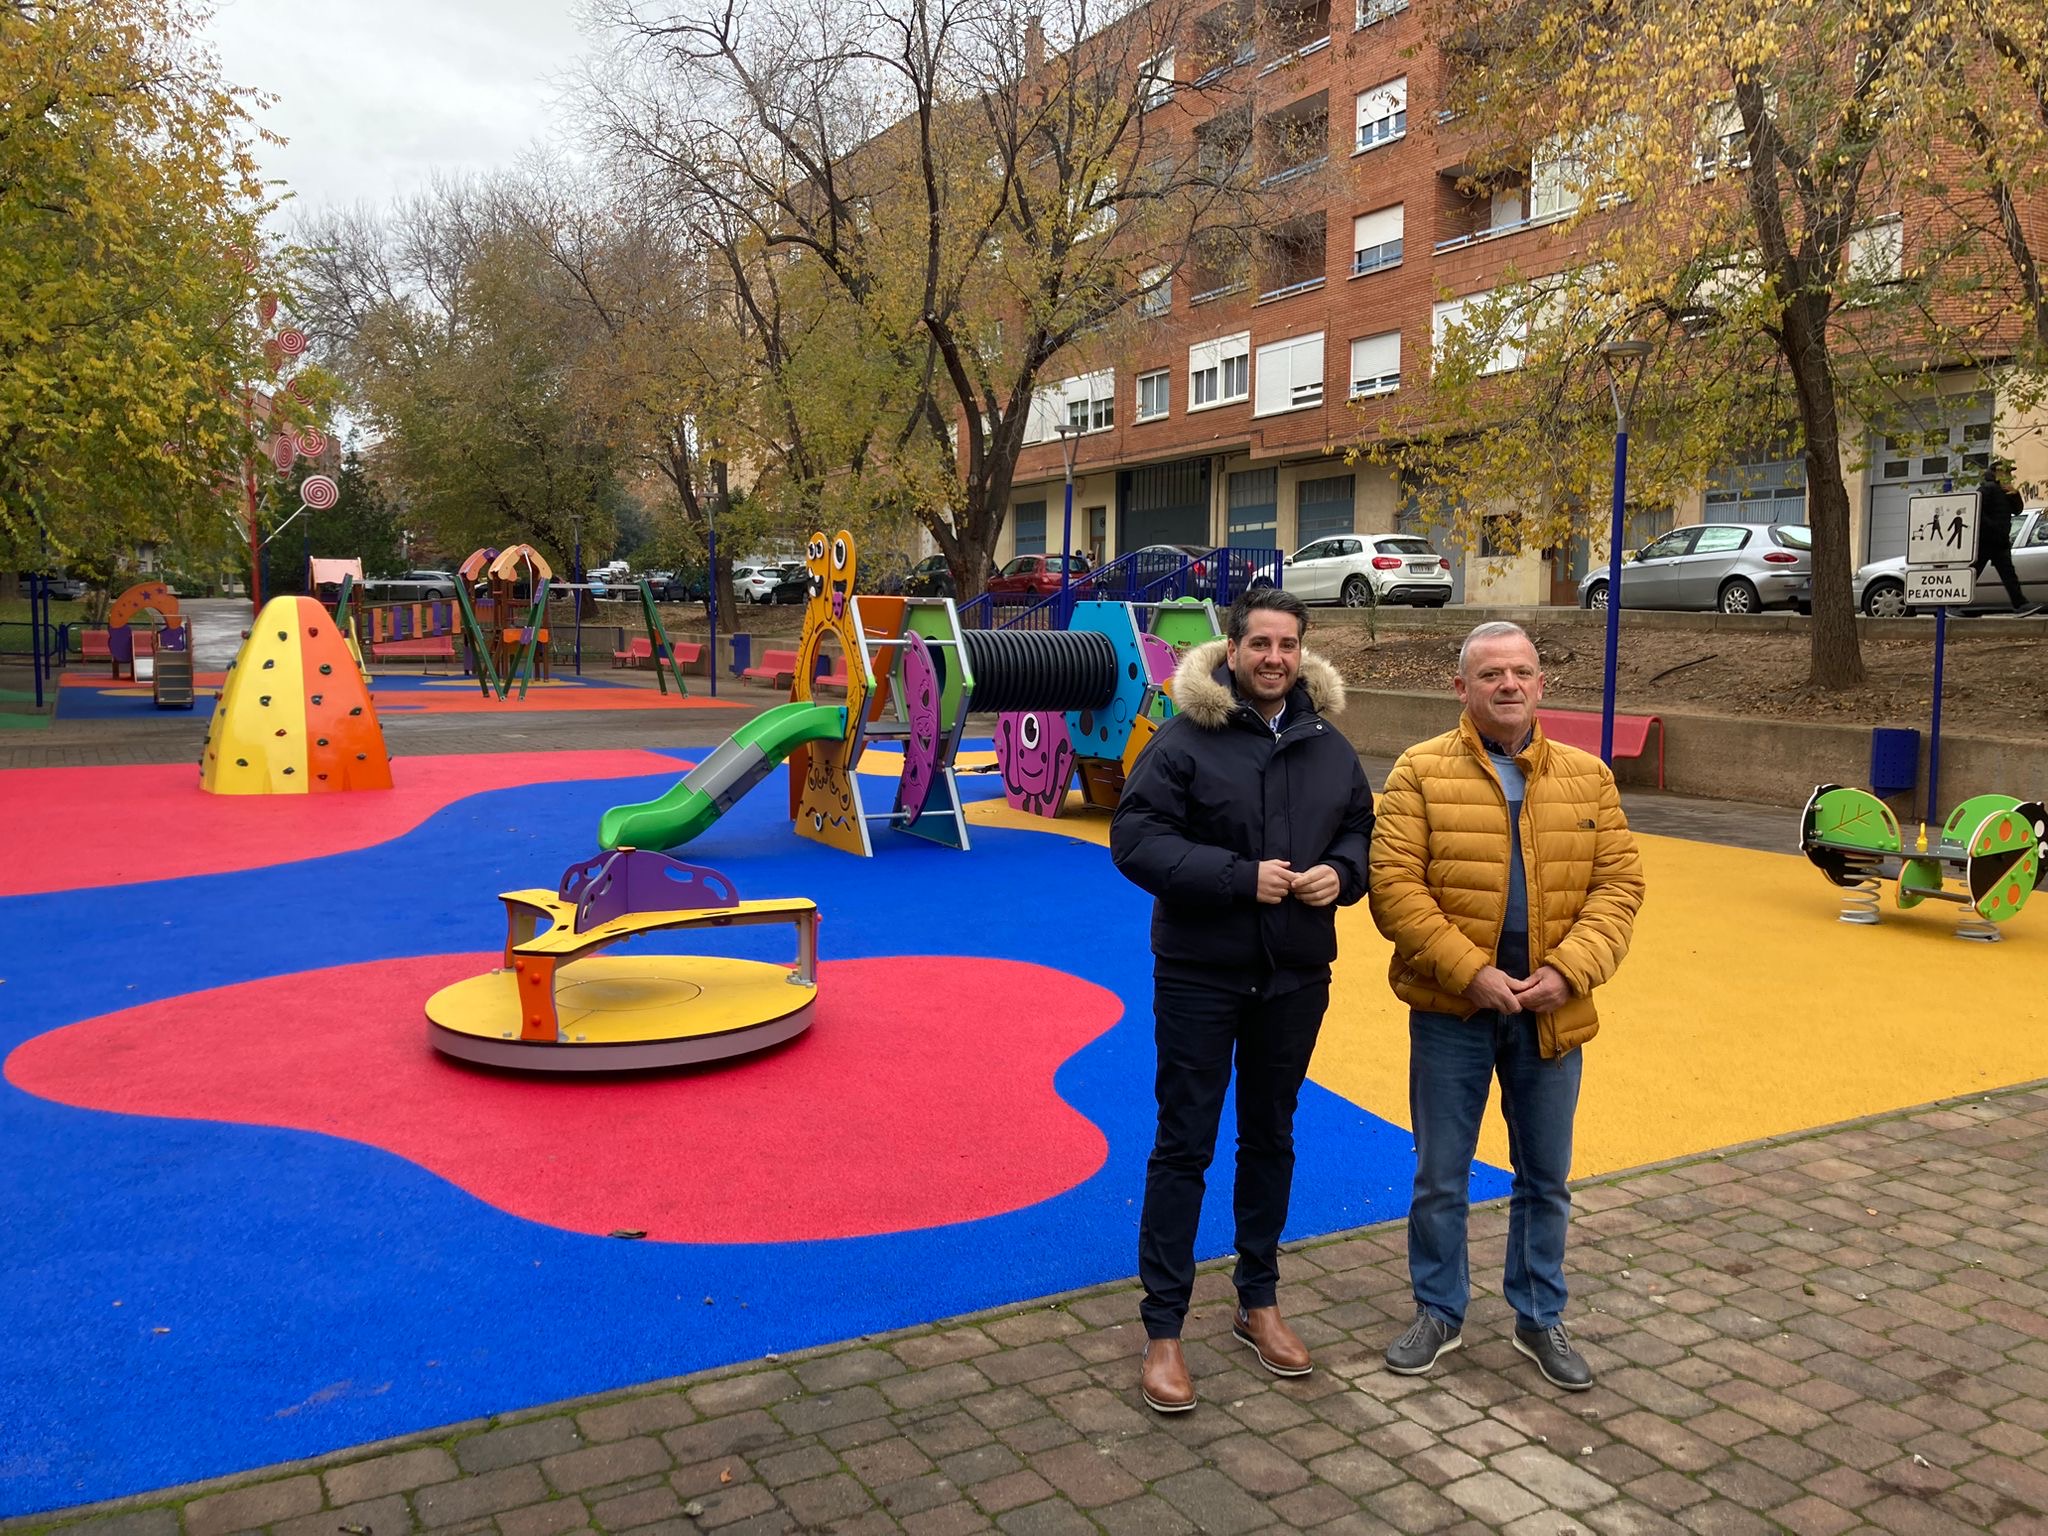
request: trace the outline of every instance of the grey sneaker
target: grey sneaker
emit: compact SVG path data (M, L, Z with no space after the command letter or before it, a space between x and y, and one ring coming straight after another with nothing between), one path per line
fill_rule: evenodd
M1593 1373L1584 1359L1572 1346L1565 1329L1561 1323L1542 1329L1528 1329L1518 1326L1514 1334L1514 1344L1517 1350L1534 1361L1545 1378L1554 1385L1568 1391L1585 1391L1594 1384Z
M1390 1372L1402 1375L1422 1375L1432 1369L1442 1355L1458 1349L1461 1344L1461 1330L1438 1319L1426 1309L1418 1306L1415 1318L1409 1329L1386 1350L1385 1363Z

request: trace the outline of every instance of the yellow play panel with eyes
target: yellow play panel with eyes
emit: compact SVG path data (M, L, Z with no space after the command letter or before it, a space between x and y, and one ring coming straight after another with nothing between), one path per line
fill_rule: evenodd
M2002 942L1984 945L1955 939L1952 907L1897 911L1888 885L1877 927L1839 923L1839 893L1805 858L1639 834L1649 888L1630 955L1613 981L1599 990L1602 1032L1586 1049L1573 1174L1594 1175L2048 1076L2048 897L2001 928ZM1408 1010L1388 989L1389 946L1362 903L1338 913L1339 951L1329 1012L1310 1074L1316 1082L1393 1124L1408 1125ZM1107 843L1108 817L1097 812L1042 821L995 801L971 806L970 821ZM1487 1116L1478 1153L1494 1166L1508 1167L1506 1135L1496 1107Z

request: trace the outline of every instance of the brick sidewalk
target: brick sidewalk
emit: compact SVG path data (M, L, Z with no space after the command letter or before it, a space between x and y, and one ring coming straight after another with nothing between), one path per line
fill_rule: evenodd
M391 1536L422 1529L463 1536L790 1531L965 1533L1328 1531L1511 1532L1514 1536L1787 1530L1801 1536L2048 1533L2048 1084L2040 1084L1579 1184L1571 1254L1574 1329L1601 1380L1577 1397L1553 1392L1506 1342L1512 1321L1495 1293L1506 1219L1500 1202L1474 1213L1474 1270L1485 1290L1467 1320L1467 1346L1426 1379L1394 1378L1378 1354L1410 1314L1400 1227L1382 1226L1290 1250L1281 1299L1318 1355L1313 1377L1283 1382L1258 1371L1229 1337L1228 1276L1212 1265L1199 1282L1188 1351L1203 1404L1189 1415L1157 1417L1138 1400L1136 1294L1128 1284L448 1430L86 1511L0 1523L6 1533L69 1525L80 1536Z

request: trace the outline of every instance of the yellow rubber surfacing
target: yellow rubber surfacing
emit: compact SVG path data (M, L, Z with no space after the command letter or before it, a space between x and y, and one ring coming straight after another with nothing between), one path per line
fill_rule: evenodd
M1573 1174L1589 1176L2048 1076L2048 891L2002 929L2002 943L1978 945L1953 938L1954 907L1933 903L1899 912L1887 883L1880 924L1873 928L1838 922L1839 894L1804 858L1639 834L1649 887L1630 954L1614 980L1598 991L1602 1031L1587 1048ZM1363 903L1340 911L1331 1005L1310 1071L1314 1081L1395 1125L1408 1126L1408 1010L1387 988L1390 949ZM1107 844L1108 816L1084 811L1048 821L984 800L968 808L970 822ZM1482 1131L1479 1155L1497 1167L1509 1166L1497 1098Z
M704 956L596 955L564 963L556 982L557 1013L567 1041L579 1044L622 1045L707 1037L754 1027L786 1016L815 1001L816 987L793 984L789 967L763 962ZM453 983L432 995L425 1006L428 1019L445 1029L481 1039L518 1041L521 1014L512 971L496 970Z

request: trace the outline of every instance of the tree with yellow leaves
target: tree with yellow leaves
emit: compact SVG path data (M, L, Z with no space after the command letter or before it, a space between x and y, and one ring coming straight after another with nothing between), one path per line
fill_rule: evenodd
M231 542L223 492L250 443L242 391L259 342L250 302L260 288L274 287L256 255L266 199L253 157L248 94L228 85L196 33L204 15L181 0L0 0L0 568L32 567L46 559L105 560L142 541L216 552Z
M2041 7L2011 0L1473 0L1438 12L1434 36L1445 64L1442 135L1474 193L1527 190L1529 221L1549 228L1524 237L1503 283L1440 318L1432 386L1369 455L1397 465L1421 497L1469 525L1508 509L1520 514L1502 533L1545 548L1582 536L1604 544L1614 414L1601 347L1619 338L1650 343L1635 404L1630 487L1650 506L1701 484L1713 468L1787 446L1803 453L1814 568L1811 684L1836 689L1862 680L1850 578L1851 512L1844 468L1861 460L1869 429L1940 396L1942 382L1963 377L2021 407L2040 399L2048 332L2027 241L2041 236L2042 136Z

